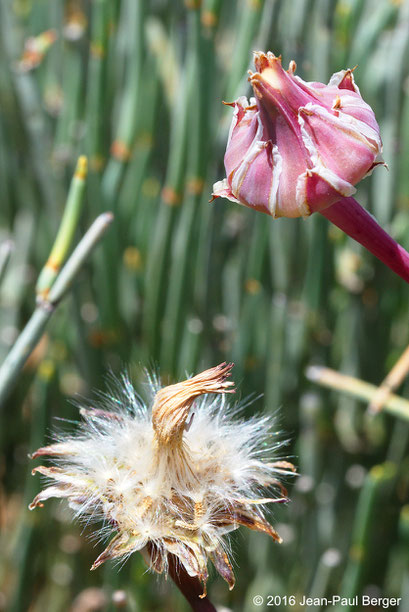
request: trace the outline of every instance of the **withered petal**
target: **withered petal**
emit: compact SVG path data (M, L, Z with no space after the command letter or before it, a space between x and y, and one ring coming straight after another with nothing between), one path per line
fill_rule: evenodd
M296 467L291 463L287 461L283 461L281 460L276 462L268 463L267 465L281 471L289 471L293 473L296 473Z
M61 468L59 468L54 466L48 467L42 465L40 466L36 466L31 472L32 475L39 473L46 476L54 478L56 476L61 475L67 473Z
M45 476L53 479L60 483L68 485L78 490L88 489L94 484L92 479L84 477L83 475L77 472L67 472L65 469L54 466L47 467L42 465L36 467L31 471L32 475L39 473Z
M119 532L110 542L104 551L97 558L90 569L94 570L106 561L120 557L138 551L146 545L146 537L142 537L140 533L132 534L128 532Z
M29 505L29 510L33 510L37 507L43 507L44 504L42 502L48 499L53 497L60 498L65 497L69 497L71 493L71 489L68 484L58 483L60 484L48 487L35 496L33 500Z
M273 479L271 481L271 485L275 486L275 487L279 488L281 494L283 498L285 498L286 501L288 501L288 492L286 488L279 480Z
M67 442L61 442L57 443L44 447L40 448L30 455L31 460L41 456L61 456L68 455L72 456L77 454L77 446L69 441Z
M285 496L286 497L274 498L259 498L255 499L241 498L237 499L236 501L241 504L246 505L246 504L253 505L261 505L271 503L285 503L289 501L287 497ZM274 484L280 484L278 482ZM283 486L284 492L285 490Z
M252 530L259 531L265 533L269 535L276 541L280 543L282 542L282 539L272 526L263 518L248 511L243 510L239 511L234 511L232 514L232 520L237 523L241 525L245 526Z
M220 576L227 582L229 586L229 590L233 590L235 583L235 577L230 563L227 554L219 547L208 554L212 562Z
M168 552L176 556L181 562L190 576L196 576L204 582L207 580L206 556L199 546L192 542L183 542L176 540L172 540L164 538L164 543Z
M189 576L198 578L202 583L203 587L203 593L198 597L202 598L206 597L207 591L206 585L208 577L207 566L207 560L206 553L197 545L190 541L185 543L175 540L170 540L165 538L164 541L167 551L177 557L185 569Z

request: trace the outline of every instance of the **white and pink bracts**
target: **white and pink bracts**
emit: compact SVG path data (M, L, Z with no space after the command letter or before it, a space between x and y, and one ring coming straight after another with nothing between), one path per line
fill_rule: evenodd
M227 177L213 186L213 198L224 197L275 217L305 217L315 212L320 212L370 251L409 282L409 254L395 242L351 196L356 192L355 185L379 164L384 165L379 127L371 107L362 99L351 70L345 70L334 74L327 85L316 82L306 82L294 74L296 66L292 61L287 72L283 69L280 58L271 53L256 52L255 57L256 72L248 77L256 96L248 101L244 95L231 104L234 110L224 161Z

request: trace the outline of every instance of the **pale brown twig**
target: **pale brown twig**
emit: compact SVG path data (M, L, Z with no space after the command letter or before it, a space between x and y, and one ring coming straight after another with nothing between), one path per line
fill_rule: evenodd
M390 397L393 391L399 387L409 372L409 346L408 346L398 360L379 387L376 393L373 397L368 407L368 411L372 413L376 413L380 412L387 401Z

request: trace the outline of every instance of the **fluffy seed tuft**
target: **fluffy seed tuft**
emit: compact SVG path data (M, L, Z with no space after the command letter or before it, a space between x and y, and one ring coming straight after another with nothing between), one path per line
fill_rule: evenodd
M232 589L234 585L234 576L228 556L228 544L224 535L242 525L266 533L279 543L281 538L265 518L264 509L265 504L287 501L287 493L280 481L281 476L294 472L293 464L285 461L271 461L271 455L281 444L273 440L272 417L254 417L246 421L238 417L240 406L227 403L226 394L234 392L233 383L228 379L233 365L223 363L185 381L159 389L155 381L150 380L153 398L150 406L144 404L125 375L110 394L101 394L102 408L80 407L83 421L77 434L36 451L31 457L52 456L54 466L38 466L32 471L47 477L50 483L29 505L32 510L51 497L66 498L78 517L86 521L104 521L104 527L97 533L98 537L114 532L114 536L92 566L92 571L109 559L125 559L139 550L152 569L160 573L168 571L168 554L174 555L190 575L200 578L206 593L208 559Z

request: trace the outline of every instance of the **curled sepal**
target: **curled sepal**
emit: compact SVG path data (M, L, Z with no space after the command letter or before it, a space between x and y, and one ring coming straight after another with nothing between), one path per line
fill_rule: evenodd
M230 563L227 554L219 547L208 554L214 566L221 577L227 582L229 586L229 590L233 590L235 583L235 577Z
M97 558L90 569L92 571L96 569L107 560L115 559L124 556L128 556L144 547L147 542L147 538L136 532L132 533L126 532L120 532L112 539L104 551Z
M328 84L329 87L337 87L341 89L348 89L360 95L360 91L354 80L353 71L355 70L356 66L352 69L342 70L333 74Z

